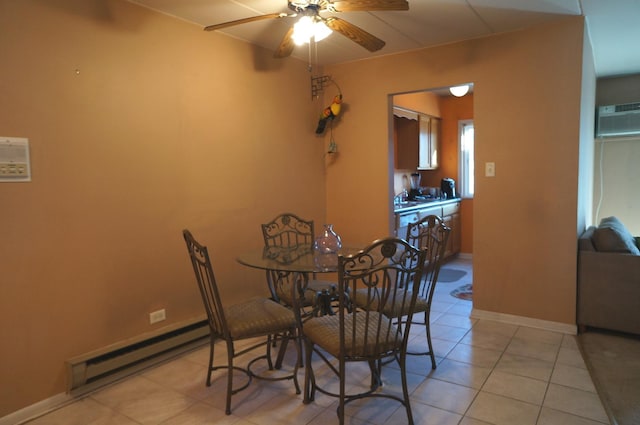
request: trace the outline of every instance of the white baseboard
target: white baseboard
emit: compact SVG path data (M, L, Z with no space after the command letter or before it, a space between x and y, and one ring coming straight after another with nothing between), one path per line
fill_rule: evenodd
M488 311L480 310L473 308L470 317L476 319L480 319L491 320L499 322L535 328L572 335L577 335L577 325L575 325L532 318Z
M76 400L76 397L66 393L61 393L47 399L43 400L0 418L0 425L16 425L35 418L53 410L57 409L68 403Z

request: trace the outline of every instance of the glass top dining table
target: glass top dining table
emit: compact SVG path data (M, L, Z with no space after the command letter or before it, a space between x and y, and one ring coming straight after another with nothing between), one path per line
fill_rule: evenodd
M267 280L274 297L279 298L278 291L274 287L289 275L293 273L295 285L290 286L291 293L290 300L302 299L309 283L308 275L313 275L317 273L328 273L337 272L338 254L349 255L358 252L359 248L342 247L337 253L320 255L309 246L301 246L288 248L269 246L248 251L237 257L237 261L242 265L267 271ZM317 293L313 303L312 310L306 313L296 310L297 314L304 313L305 317L316 315L335 314L330 303L337 298L335 291L336 286L332 284L333 288L327 288ZM299 314L297 319L302 323L303 319Z
M332 257L325 257L317 255L311 247L305 246L292 247L294 248L272 247L265 247L252 250L243 253L237 257L237 261L241 264L251 267L260 269L302 273L322 273L335 272L337 269L337 255L333 253ZM343 247L338 253L343 255L347 255L359 252L358 248Z

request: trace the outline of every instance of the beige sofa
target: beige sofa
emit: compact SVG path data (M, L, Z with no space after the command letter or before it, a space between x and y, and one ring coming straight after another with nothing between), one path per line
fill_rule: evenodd
M593 327L635 334L640 334L640 249L640 238L634 238L616 217L609 217L602 220L598 227L591 226L580 236L578 246L578 288L577 322L580 331L584 331L589 327Z

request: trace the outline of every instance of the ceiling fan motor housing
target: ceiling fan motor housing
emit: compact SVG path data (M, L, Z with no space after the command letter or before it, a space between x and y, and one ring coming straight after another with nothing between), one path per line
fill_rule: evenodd
M302 14L306 16L317 15L321 9L320 5L313 2L305 1L288 1L288 8L299 14Z

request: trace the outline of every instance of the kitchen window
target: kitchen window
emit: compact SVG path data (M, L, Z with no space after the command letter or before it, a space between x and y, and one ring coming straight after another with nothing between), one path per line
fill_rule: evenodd
M463 120L459 122L459 150L460 154L459 175L459 189L461 198L473 198L474 192L474 125L472 120Z

